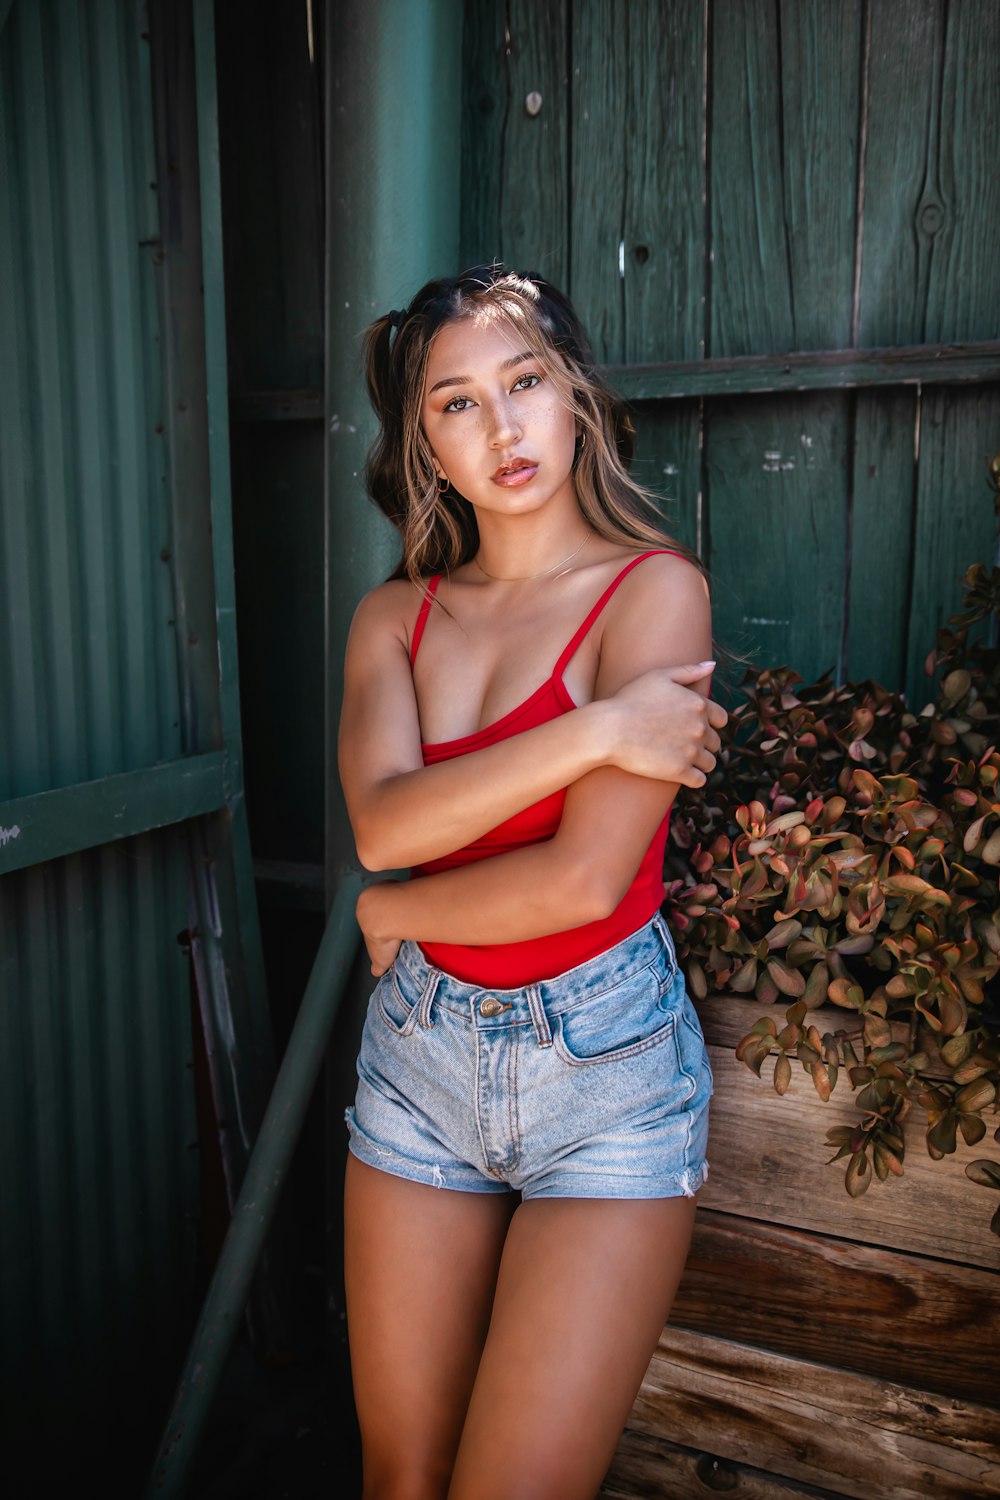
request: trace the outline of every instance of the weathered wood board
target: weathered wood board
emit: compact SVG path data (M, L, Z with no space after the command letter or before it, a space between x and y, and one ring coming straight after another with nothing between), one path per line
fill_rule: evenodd
M709 123L711 234L710 354L716 355L757 354L797 349L845 347L849 341L854 243L861 0L845 0L839 5L804 6L764 0L712 6L711 113Z
M698 1211L692 1247L670 1319L672 1325L881 1378L899 1378L901 1344L905 1345L906 1380L926 1390L983 1404L1000 1404L1000 1275L992 1271L858 1243L846 1238L795 1229L715 1211L701 1204Z
M1000 1491L1000 1411L964 1403L905 1386L668 1327L662 1337L631 1414L628 1428L714 1453L720 1457L863 1500L986 1500Z
M793 665L808 681L837 665L844 607L846 539L846 456L848 448L848 397L831 391L789 397L759 396L705 401L705 463L708 497L706 558L713 577L713 617L716 636L730 649L749 652L761 663Z
M702 245L705 209L705 171L701 80L706 70L705 11L682 0L665 0L653 7L628 0L611 0L601 8L598 25L594 6L573 5L571 113L571 294L592 334L598 359L608 363L697 358L704 353L705 267Z
M643 413L637 425L637 447L632 472L637 481L657 497L663 524L671 535L701 553L704 549L704 519L700 404L697 400L663 403Z
M844 674L849 681L869 679L898 687L906 680L906 628L885 629L886 619L907 623L911 615L912 569L908 540L912 532L916 477L915 433L920 393L906 388L886 391L858 391L854 396L851 490L849 592Z
M723 1493L741 1500L818 1500L839 1500L831 1491L787 1481L754 1468L642 1433L626 1430L599 1494L599 1500L693 1500Z
M965 1162L998 1153L985 1142L972 1149L961 1142L953 1157L935 1164L927 1155L916 1113L909 1129L904 1176L872 1185L864 1196L852 1200L844 1190L842 1164L828 1165L827 1129L858 1119L852 1096L837 1090L825 1105L818 1100L809 1077L795 1066L790 1091L780 1098L770 1085L771 1061L765 1061L761 1079L755 1078L730 1050L762 1011L737 999L713 998L699 1005L716 1082L711 1114L710 1177L699 1199L705 1206L749 1218L840 1236L861 1244L880 1245L994 1270L1000 1268L1000 1240L990 1233L989 1222L994 1206L990 1193L971 1184L964 1174ZM834 1023L844 1025L844 1011Z

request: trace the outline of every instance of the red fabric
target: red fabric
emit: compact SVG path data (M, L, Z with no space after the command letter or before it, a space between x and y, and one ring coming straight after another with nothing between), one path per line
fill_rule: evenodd
M609 917L551 935L510 944L470 945L427 943L420 945L430 963L464 981L494 988L514 988L557 975L609 949L650 920L664 899L662 872L669 813L658 829L623 900ZM562 681L566 666L623 579L646 558L670 549L644 553L625 566L603 593L562 652L550 677L520 705L484 728L456 740L422 745L425 766L489 746L551 720L577 707ZM525 808L471 844L451 854L414 867L414 877L438 873L552 838L559 827L565 799L565 788ZM410 656L413 664L440 575L431 579L415 627Z

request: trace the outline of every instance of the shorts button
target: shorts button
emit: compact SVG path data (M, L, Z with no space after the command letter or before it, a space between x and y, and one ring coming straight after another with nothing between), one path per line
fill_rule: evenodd
M510 1004L501 1002L496 996L486 996L481 1000L479 1008L481 1014L485 1017L492 1017L497 1015L506 1010L511 1008Z

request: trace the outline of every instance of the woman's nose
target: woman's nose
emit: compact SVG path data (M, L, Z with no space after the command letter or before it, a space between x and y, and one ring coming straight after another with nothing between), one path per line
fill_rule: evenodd
M521 435L521 429L513 404L508 401L498 401L492 406L490 441L493 446L498 448L507 447L518 440Z

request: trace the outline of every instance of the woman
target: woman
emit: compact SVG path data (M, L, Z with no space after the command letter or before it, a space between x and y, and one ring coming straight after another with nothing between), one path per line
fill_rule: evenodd
M405 311L380 318L367 333L369 389L381 427L367 470L370 492L404 537L399 571L360 604L348 644L340 755L343 783L361 860L373 871L412 866L415 879L368 886L357 907L377 984L362 1041L345 1200L348 1319L368 1500L406 1496L410 1500L572 1500L595 1495L665 1320L686 1258L704 1159L710 1069L659 908L667 814L679 782L699 787L712 766L725 711L708 701L711 637L707 584L697 563L646 517L649 504L625 471L632 435L622 406L595 374L583 331L568 301L547 282L490 268L427 284Z

